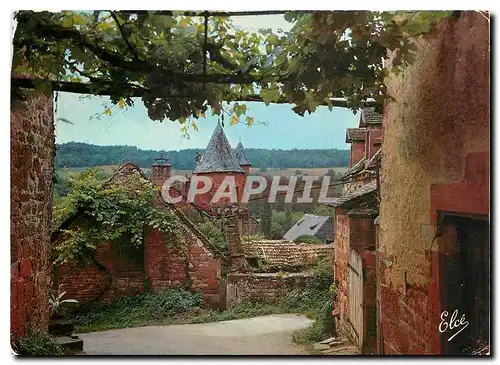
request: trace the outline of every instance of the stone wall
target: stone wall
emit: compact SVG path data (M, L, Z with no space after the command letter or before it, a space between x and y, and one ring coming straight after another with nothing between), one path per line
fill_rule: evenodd
M346 321L348 310L348 274L349 252L349 237L350 233L348 212L346 209L340 208L336 208L335 217L335 226L334 233L335 237L334 242L335 247L334 260L334 279L338 289L337 297L334 303L335 307L334 311L338 317L337 325L340 329L341 324Z
M227 293L226 304L227 308L244 300L256 301L266 303L274 303L287 292L293 289L300 289L305 288L311 284L314 276L310 273L289 273L285 275L281 275L277 273L253 273L249 274L231 273L227 275Z
M44 330L48 328L49 310L48 298L50 285L50 241L52 206L54 141L53 110L52 96L30 93L26 101L19 105L12 105L11 116L11 309L11 333L12 339L24 336L29 328Z
M419 40L416 61L401 74L388 79L388 92L396 98L388 103L385 113L382 152L380 221L378 259L378 300L380 304L379 339L381 352L388 354L438 354L442 352L441 340L438 329L441 309L439 269L442 259L436 221L437 210L479 214L489 214L490 85L489 21L477 12L461 12L460 16L444 20L426 37Z
M84 303L94 300L103 292L101 300L108 301L114 300L123 295L132 295L147 291L160 291L169 287L185 285L202 294L207 302L213 307L217 307L219 303L219 290L221 275L221 262L208 250L194 233L184 227L178 227L184 230L185 245L178 247L168 243L169 239L160 232L152 230L145 236L144 253L144 270L129 272L118 272L116 266L116 253L112 244L103 244L99 246L97 260L100 265L92 265L82 268L65 264L58 269L57 276L57 284L67 284L67 297L74 298Z
M352 167L358 162L362 159L365 153L365 142L363 141L354 141L351 143L350 162L350 166L348 167Z

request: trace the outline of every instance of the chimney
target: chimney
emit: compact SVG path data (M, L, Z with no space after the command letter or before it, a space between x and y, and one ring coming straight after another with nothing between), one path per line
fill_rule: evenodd
M166 158L163 158L163 155L160 155L160 157L155 159L155 163L153 164L151 169L152 171L152 179L156 186L161 187L166 180L171 177L171 166Z

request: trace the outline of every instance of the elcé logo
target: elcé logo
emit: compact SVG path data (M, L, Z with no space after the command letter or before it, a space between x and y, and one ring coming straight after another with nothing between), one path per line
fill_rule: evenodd
M450 341L461 332L470 324L466 321L465 314L463 314L459 321L457 318L458 316L458 310L455 310L449 319L446 318L450 315L447 311L443 311L441 315L441 322L439 326L439 331L442 333L456 329L458 329L452 336L448 338L448 342Z

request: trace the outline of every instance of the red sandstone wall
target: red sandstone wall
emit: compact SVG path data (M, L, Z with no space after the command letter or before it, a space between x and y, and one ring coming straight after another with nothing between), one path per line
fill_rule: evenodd
M11 115L11 334L13 339L24 336L29 327L41 330L47 330L49 316L48 293L50 286L50 239L52 208L54 136L52 97L31 94L22 106L12 106Z
M342 208L336 208L334 226L335 228L334 233L335 237L334 242L335 246L334 259L334 279L338 286L338 292L335 304L334 311L339 315L337 323L339 326L346 321L348 310L348 274L349 252L350 247L349 242L350 229L349 224L349 219L347 210Z
M351 143L350 162L350 167L352 167L364 157L365 149L365 142L363 141L354 141Z
M107 291L102 300L108 301L116 299L123 295L134 295L148 290L159 291L172 286L188 285L194 290L202 293L209 304L216 306L219 302L219 286L221 275L221 264L201 243L193 233L185 231L185 246L178 248L165 243L164 235L154 229L145 237L144 256L144 272L122 273L116 273L116 257L112 244L102 244L98 250L98 261L109 270L112 276L111 289ZM108 278L107 273L93 265L85 268L65 265L59 268L57 275L57 284L63 283L67 285L67 296L83 302L87 302L97 297L102 290L108 287Z
M489 22L477 12L462 12L459 18L451 18L441 22L431 35L418 43L419 52L415 63L398 77L391 76L387 89L396 99L388 103L384 123L384 141L382 147L381 193L378 274L378 299L380 304L379 333L378 341L385 354L441 354L441 341L438 330L441 307L439 281L440 240L433 241L436 234L436 210L443 210L489 214L489 186L490 117L489 80Z
M245 173L233 173L219 172L221 173L197 174L200 176L204 176L209 177L212 181L212 188L209 192L202 194L196 195L195 200L196 204L200 206L209 206L212 199L222 183L227 176L234 176L237 189L237 195L238 201L241 197L243 190L245 178ZM222 197L218 203L221 204L229 202L229 198ZM198 182L200 190L203 184L202 182ZM226 192L230 190L226 190Z
M376 147L375 148L374 143L379 142L380 144L382 135L382 130L380 129L369 129L367 132L367 137L365 143L365 156L368 161L369 161L380 148L381 147Z

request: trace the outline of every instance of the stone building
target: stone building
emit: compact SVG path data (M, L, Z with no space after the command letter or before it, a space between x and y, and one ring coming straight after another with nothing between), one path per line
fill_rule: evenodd
M187 177L185 182L173 184L177 192L171 195L179 194L183 198L178 204L190 218L195 219L198 215L217 220L227 215L237 214L240 235L250 235L258 232L258 221L249 211L246 204L241 203L241 198L245 187L246 179L249 175L252 164L246 155L243 145L240 141L236 149L232 149L220 123L218 123L209 141L204 153L196 164L191 176ZM211 202L215 194L226 177L234 178L237 202L231 203L227 197L223 197L216 202ZM192 186L193 177L207 177L213 182L210 191L195 195L193 203L187 203L187 197ZM171 175L171 167L168 161L161 163L155 163L152 167L152 178L158 186L162 186L163 182ZM197 187L201 189L204 183L199 181Z
M338 291L334 301L334 315L338 329L348 335L363 353L374 353L376 349L376 309L375 294L376 290L375 249L375 230L374 221L378 214L378 198L377 171L380 164L380 149L382 117L372 106L361 110L358 128L348 129L346 133L346 143L351 143L350 168L340 179L344 183L343 194L331 204L335 209L334 234L335 249L334 262L334 280L338 287Z
M145 243L138 247L121 242L119 246L112 242L103 242L98 246L95 263L82 267L65 263L56 269L54 285L66 284L67 296L78 300L83 303L113 300L123 295L134 295L148 290L157 291L173 286L186 286L202 293L206 301L216 308L219 303L219 295L222 265L224 261L224 257L184 214L181 209L173 204L166 204L158 193L156 204L162 209L171 211L179 219L178 230L182 232L184 243L181 247L168 244L172 238L152 228L145 227L143 239ZM119 184L137 173L144 179L149 181L139 168L130 162L120 168L104 185ZM64 230L79 227L80 215L76 213L69 217L53 235L52 239L55 244L63 238Z
M439 23L429 35L418 40L415 62L401 74L391 76L387 84L389 93L397 97L388 102L385 111L383 130L379 228L377 258L377 299L380 304L378 320L378 353L383 354L447 354L470 353L474 348L489 344L490 313L489 189L490 167L490 80L489 19L477 11L458 12ZM447 341L457 330L440 332L439 327L444 311L448 319L456 309L460 319L464 314L469 325L455 337Z

